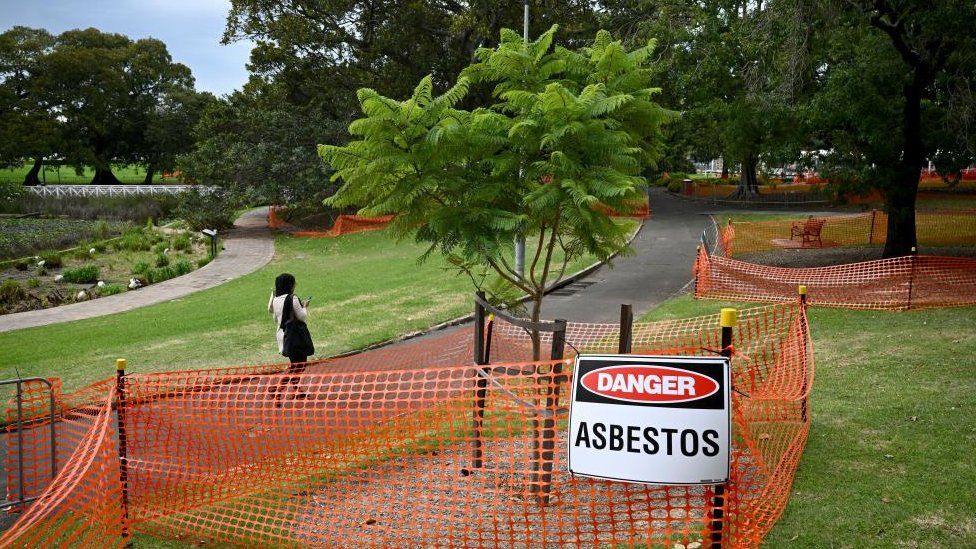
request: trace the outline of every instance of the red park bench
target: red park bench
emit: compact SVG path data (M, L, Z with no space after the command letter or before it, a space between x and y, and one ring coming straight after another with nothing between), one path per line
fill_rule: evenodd
M823 247L823 243L821 239L821 233L826 220L825 218L815 218L811 216L806 220L801 222L793 222L791 229L791 234L790 241L799 238L803 247L811 246L815 244L819 247Z

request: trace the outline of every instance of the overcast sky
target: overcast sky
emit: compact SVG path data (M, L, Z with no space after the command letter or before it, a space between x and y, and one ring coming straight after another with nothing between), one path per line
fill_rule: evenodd
M0 0L0 33L16 25L44 28L53 34L76 28L94 27L104 31L124 34L134 39L153 37L165 42L173 59L190 67L196 82L196 89L222 95L241 87L246 82L248 74L245 68L252 44L248 42L221 45L220 41L230 4L229 0Z

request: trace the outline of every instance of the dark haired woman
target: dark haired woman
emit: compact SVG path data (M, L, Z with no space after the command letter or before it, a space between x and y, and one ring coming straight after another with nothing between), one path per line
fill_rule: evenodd
M268 304L268 310L272 315L277 326L276 336L279 352L288 357L290 362L288 373L296 376L283 378L280 386L272 390L276 393L276 399L278 399L285 385L290 383L296 385L296 391L300 379L297 375L303 373L309 356L305 355L285 355L284 349L285 331L286 324L290 321L297 320L303 323L307 320L307 301L304 305L299 298L294 295L296 280L294 276L288 273L284 273L275 278L275 288ZM299 391L297 397L301 398L303 394Z

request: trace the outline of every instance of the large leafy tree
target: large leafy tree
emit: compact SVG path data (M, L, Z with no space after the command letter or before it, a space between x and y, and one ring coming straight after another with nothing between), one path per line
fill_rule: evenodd
M915 207L920 172L930 158L941 163L940 170L952 170L976 161L976 141L971 129L976 121L976 106L972 93L976 80L976 40L969 26L976 17L976 6L972 2L942 0L921 5L915 2L894 0L851 1L819 3L824 30L821 36L820 90L809 106L810 119L816 129L817 147L832 151L824 161L833 175L882 191L888 218L885 258L909 254L916 245Z
M194 130L203 114L209 106L218 100L209 92L197 92L191 89L177 87L161 94L160 101L150 113L143 137L146 145L142 154L142 160L146 169L144 184L150 184L155 173L176 170L178 156L191 151L195 143L196 137Z
M436 84L452 83L460 70L469 64L477 48L495 45L501 28L521 26L524 0L440 0L420 2L404 2L396 0L326 0L315 2L303 0L232 0L224 40L250 39L258 44L252 53L251 68L257 76L274 79L286 87L293 101L338 96L343 97L342 108L355 102L355 91L361 87L370 87L390 96L406 96L421 77L431 73ZM533 26L544 29L558 21L569 36L584 37L595 30L595 15L590 2L583 0L532 0Z
M131 40L123 35L106 33L91 28L64 32L56 38L54 49L46 56L45 79L40 82L64 131L65 141L61 151L67 162L79 170L85 166L94 166L95 173L92 183L119 183L112 172L111 163L145 163L151 145L147 142L147 132L166 94L192 90L193 80L188 67L173 62L164 43L154 39Z
M54 46L54 37L44 30L24 27L15 27L0 35L0 164L19 165L27 158L33 162L25 177L24 185L36 185L40 183L38 176L44 158L55 153L61 146L61 131L54 111L50 108L49 99L42 85L46 77L46 57Z
M185 176L198 182L225 186L239 192L256 192L261 199L277 203L299 203L323 192L323 186L331 173L316 154L317 143L337 141L344 133L344 128L314 104L295 105L285 100L283 87L254 78L241 90L208 105L194 132L195 146L177 161Z
M795 157L803 135L797 122L797 107L809 87L811 71L809 37L812 28L806 15L807 3L782 0L705 0L694 2L675 0L640 0L611 3L605 11L606 22L638 42L652 36L660 40L659 80L670 83L661 103L681 112L681 118L670 128L668 158L671 166L680 166L685 156L699 161L723 156L725 169L738 164L741 173L739 195L754 195L757 191L759 166L762 162L773 163Z
M555 27L526 45L518 33L503 29L499 47L479 49L477 60L447 93L434 97L432 77L423 78L408 101L390 99L369 88L358 92L365 117L352 122L348 131L357 139L344 146L321 146L321 155L334 167L344 186L327 202L338 206L359 205L366 215L396 214L391 230L400 238L412 236L448 258L457 267L468 274L490 271L532 299L532 320L540 318L545 289L573 256L588 252L604 259L625 248L625 235L606 213L606 207L622 210L643 191L642 169L659 156L661 127L670 114L653 101L658 90L650 86L650 45L629 52L602 30L590 46L575 51L552 47ZM494 85L492 104L470 111L459 108L472 80ZM514 238L521 235L537 244L523 276L505 259L511 256ZM533 334L534 356L539 356L538 334Z

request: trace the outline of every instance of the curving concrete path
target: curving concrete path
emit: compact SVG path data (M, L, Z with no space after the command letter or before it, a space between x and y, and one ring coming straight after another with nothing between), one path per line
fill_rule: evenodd
M96 317L130 310L167 301L222 284L228 281L253 272L267 264L274 255L274 242L273 233L267 229L267 207L247 211L235 223L235 228L220 239L224 249L215 260L204 267L188 274L137 290L84 302L50 308L0 316L0 332L47 325Z
M696 252L703 230L709 230L709 242L713 242L714 225L707 213L710 205L680 199L660 188L651 188L650 192L651 218L645 223L632 243L634 255L614 258L611 267L604 265L590 275L548 295L543 302L542 318L560 318L577 322L618 322L620 304L632 304L635 318L654 306L684 291L692 281L692 268Z

